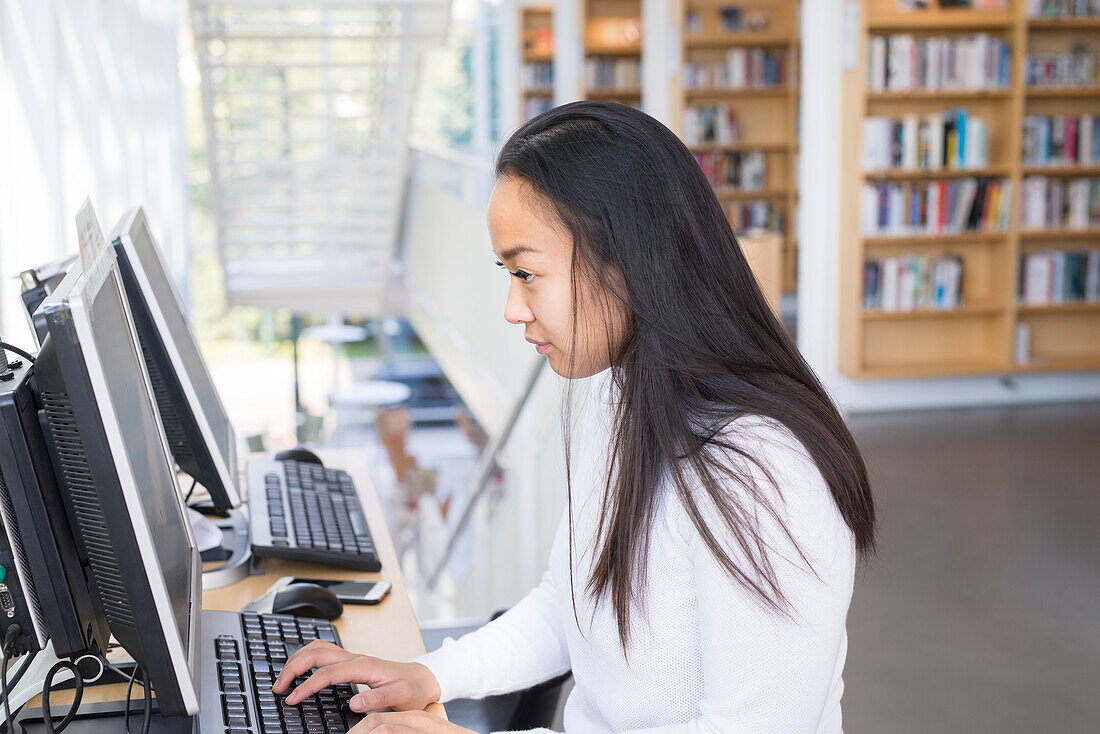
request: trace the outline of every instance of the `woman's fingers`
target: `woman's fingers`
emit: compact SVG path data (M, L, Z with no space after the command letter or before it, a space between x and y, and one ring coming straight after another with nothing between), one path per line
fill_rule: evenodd
M376 710L388 707L402 707L410 698L409 684L403 681L399 681L356 694L348 703L352 711L359 713Z
M438 716L424 711L407 711L403 712L369 714L347 734L403 734L409 731L414 731L420 734L448 734L473 733Z
M322 667L286 696L286 703L296 705L306 698L330 686L353 682L361 682L366 676L366 672L363 668L362 661L355 659Z
M272 687L273 692L280 693L290 686L294 679L313 668L318 668L354 659L355 655L331 643L318 640L310 643L294 653L288 659Z

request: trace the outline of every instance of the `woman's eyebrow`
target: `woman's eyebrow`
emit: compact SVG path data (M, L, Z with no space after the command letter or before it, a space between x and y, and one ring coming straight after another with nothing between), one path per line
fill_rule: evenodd
M510 260L518 255L526 253L533 253L538 252L533 248L526 245L518 245L501 253L499 257L502 261Z

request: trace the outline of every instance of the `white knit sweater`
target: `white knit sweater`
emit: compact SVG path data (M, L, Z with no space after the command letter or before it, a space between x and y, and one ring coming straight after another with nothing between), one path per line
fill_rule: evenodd
M563 711L565 734L623 733L682 734L765 732L773 734L833 734L841 732L842 675L847 643L845 620L852 592L855 567L855 543L814 463L791 432L773 421L749 415L727 426L726 436L770 465L782 499L778 505L789 529L817 573L810 573L777 526L764 512L758 516L782 588L793 608L795 620L770 613L730 578L703 541L674 492L665 491L651 532L644 614L632 613L628 660L624 659L613 609L607 598L597 607L584 591L593 555L609 438L606 420L593 421L591 439L575 443L583 454L574 479L574 579L576 618L570 592L567 518L563 513L542 582L500 618L419 658L439 680L442 703L457 698L475 698L522 689L571 669L576 682ZM712 504L701 508L719 542L730 542ZM769 486L761 473L741 460L734 465L752 474L762 488Z

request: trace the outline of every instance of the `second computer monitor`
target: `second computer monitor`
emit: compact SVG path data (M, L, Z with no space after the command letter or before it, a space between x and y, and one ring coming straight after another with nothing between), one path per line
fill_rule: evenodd
M49 344L44 347L35 366L49 434L60 463L59 477L74 533L90 561L92 587L114 636L145 670L163 715L192 714L198 711L197 651L201 598L201 564L137 342L112 251L106 250L87 276L77 264L42 306L49 329Z
M179 296L152 235L142 208L135 208L125 214L108 237L115 249L124 287L171 450L180 467L208 489L215 509L223 510L240 505L238 486L236 436L206 366Z

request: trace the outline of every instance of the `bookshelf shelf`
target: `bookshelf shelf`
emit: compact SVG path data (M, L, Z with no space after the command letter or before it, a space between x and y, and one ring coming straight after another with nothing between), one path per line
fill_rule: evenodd
M791 41L789 35L763 32L744 32L736 33L687 34L684 37L685 46L692 48L711 47L754 46L766 47L768 46L777 47L789 46Z
M869 3L867 30L875 32L938 31L994 31L1011 29L1016 21L1011 12L932 7L909 11L900 10L895 7L888 7L883 3L874 1Z
M919 246L924 245L954 245L985 244L1005 241L1009 236L1007 232L967 232L965 233L941 234L926 234L866 237L862 238L863 244L868 247L891 245Z
M518 8L522 66L520 81L520 116L524 122L553 105L553 11L551 5L541 6L526 6Z
M587 93L588 98L594 100L620 100L626 98L640 98L642 94L641 89L636 87L616 89L614 88L590 88Z
M1087 85L1085 86L1055 86L1049 87L1035 86L1025 87L1025 94L1031 98L1077 98L1094 99L1100 96L1100 85Z
M909 91L892 91L870 92L866 93L866 101L897 102L910 102L916 100L942 100L946 101L996 99L1008 99L1012 93L1011 89L918 89Z
M1053 316L1072 313L1100 314L1100 302L1078 301L1064 303L1039 305L1019 304L1016 309L1020 314L1031 315L1049 315Z
M768 97L766 96L784 97L797 92L797 86L784 86L780 87L751 87L729 88L688 88L683 91L687 97L719 97L724 98L738 96L742 97L753 96Z
M1092 163L1042 166L1023 163L1024 116L1100 115L1100 83L1086 86L1025 86L1027 54L1066 54L1085 41L1100 49L1100 18L1027 18L1028 0L1005 0L1004 12L941 7L931 0L928 8L903 11L896 0L862 0L859 64L844 73L842 85L841 196L842 200L840 367L850 377L874 379L1100 370L1100 301L1075 301L1030 305L1017 301L1023 266L1042 275L1044 263L1066 263L1065 286L1069 290L1071 267L1080 267L1080 252L1100 250L1100 229L1023 229L1019 223L1024 206L1024 177L1049 176L1053 185L1072 177L1100 177L1100 165ZM898 52L933 36L962 36L981 32L1004 41L1010 57L1011 83L1007 88L894 91L869 90L871 57L871 38L901 35ZM1011 187L1007 223L1003 230L893 236L863 236L863 204L895 207L897 187L910 196L909 182L967 177L1005 181ZM898 121L914 113L922 125L948 107L961 107L988 126L981 138L989 146L980 157L993 162L979 169L862 169L865 143L877 165L898 165L895 151L881 147L885 122L862 123L866 116ZM871 291L874 301L893 299L896 273L904 274L900 287L909 288L915 271L941 258L962 263L960 294L967 305L951 310L884 311L863 309L864 278L891 278L888 291ZM887 55L894 48L887 38Z
M1020 240L1094 240L1100 242L1100 229L1020 229L1019 234Z
M1093 371L1097 370L1097 363L1100 359L1100 355L1084 358L1039 359L1024 365L1015 365L1015 370L1021 372L1072 372Z
M1074 18L1028 18L1028 27L1032 30L1042 30L1073 31L1085 29L1100 29L1100 17L1078 17Z
M640 108L643 96L642 65L643 48L642 39L642 0L581 0L579 33L583 42L582 53L580 99L618 102Z
M764 0L752 4L730 3L723 0L677 0L672 5L673 23L681 26L681 60L683 73L672 75L675 130L687 141L706 138L688 127L702 123L706 115L727 110L736 123L738 143L688 143L694 154L749 154L752 167L761 163L750 151L762 152L763 178L761 189L714 188L735 231L756 227L777 232L781 235L783 290L792 292L797 286L797 245L793 232L798 203L797 183L799 79L799 32L800 0Z
M1006 307L993 304L986 305L969 305L948 309L919 309L906 311L898 310L893 311L879 310L863 310L862 317L869 320L895 320L941 318L972 318L977 317L1000 316L1005 313Z
M852 374L852 376L868 379L898 379L902 378L958 376L985 374L997 374L1012 371L1008 364L1004 362L982 361L944 361L934 363L876 367L868 367Z
M1068 176L1093 176L1100 175L1100 164L1094 164L1090 165L1060 165L1038 166L1026 166L1022 168L1023 175Z
M864 172L864 177L869 180L914 180L971 177L1003 177L1008 175L1010 170L1008 166L991 167L968 169L895 169Z
M640 56L642 52L642 47L638 45L619 46L615 45L603 45L599 46L589 46L586 51L587 56Z
M688 146L692 152L701 153L723 151L729 151L734 152L752 150L762 150L770 152L785 152L791 149L790 143L781 141L763 143L755 142L721 143L696 143Z
M786 189L738 189L722 187L717 187L713 190L719 199L746 200L785 199L790 192Z

